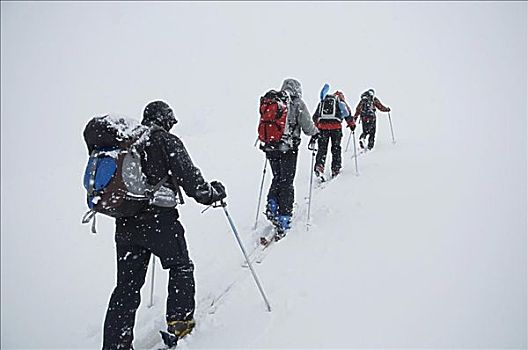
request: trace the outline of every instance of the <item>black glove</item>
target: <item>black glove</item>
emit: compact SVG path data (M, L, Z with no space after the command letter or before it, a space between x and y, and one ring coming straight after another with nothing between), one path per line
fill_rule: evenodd
M222 200L227 197L226 191L224 185L218 181L213 181L210 183L211 189L211 198L210 200L211 204Z
M319 136L320 135L316 134L312 136L308 144L308 149L310 150L314 150L315 148L316 143Z

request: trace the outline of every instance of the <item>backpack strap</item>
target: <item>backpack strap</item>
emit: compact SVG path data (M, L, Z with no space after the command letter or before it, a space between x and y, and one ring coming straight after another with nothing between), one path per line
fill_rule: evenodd
M174 185L178 199L177 197L177 202L181 205L185 203L183 197L179 184L175 177L171 175L168 174L156 185L157 189L152 193L154 193L170 178L173 185ZM165 131L165 130L158 126L153 125L149 130L150 134L151 133L158 131ZM165 147L162 147L162 151L165 157L165 160L167 165L169 164L169 160Z
M149 197L151 199L153 198L155 193L159 190L168 179L169 177L169 175L167 175L161 179L154 187L146 192L148 198Z
M95 156L98 152L94 150L89 157L93 159L92 167L91 165L89 176L89 186L87 192L87 201L91 199L89 198L94 195L95 189L95 175L97 167L98 159L99 158Z
M91 165L89 176L89 186L87 192L87 202L91 200L94 194L95 190L95 175L97 167L98 160L99 158L95 156L99 151L93 150L90 156L93 160L92 167ZM82 224L88 223L92 220L92 225L91 229L92 233L97 233L96 228L96 214L95 210L91 209L85 213L82 218Z
M85 224L90 222L91 221L92 221L92 225L91 230L93 234L97 233L96 228L96 214L95 210L91 209L83 215L82 219L82 223Z

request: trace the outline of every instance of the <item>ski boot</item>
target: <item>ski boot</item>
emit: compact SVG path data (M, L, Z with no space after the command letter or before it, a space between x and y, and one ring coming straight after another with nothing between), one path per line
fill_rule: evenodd
M316 177L322 182L324 182L324 174L325 168L324 170L324 165L320 164L316 164L315 167L314 172Z
M291 227L291 216L287 215L281 215L278 217L277 232L275 235L275 241L278 241L285 237L287 232Z
M340 174L340 169L332 169L332 178L334 178Z
M366 147L366 139L364 138L360 138L359 143L359 145L361 149L365 149Z
M270 198L267 203L266 208L265 214L267 218L272 224L276 225L277 221L278 213L278 203L276 199L272 198Z
M163 341L169 348L176 347L178 340L189 334L195 326L195 320L190 320L188 321L169 321L167 324L167 332L160 331Z

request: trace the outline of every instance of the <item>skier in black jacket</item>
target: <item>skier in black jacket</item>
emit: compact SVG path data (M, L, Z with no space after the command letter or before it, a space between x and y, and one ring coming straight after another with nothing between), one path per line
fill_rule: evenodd
M103 349L132 349L133 333L136 312L140 303L140 289L144 283L151 253L160 258L163 269L169 269L168 292L166 308L167 331L178 338L182 337L191 332L194 327L195 293L194 266L189 257L183 227L178 219L179 215L176 207L165 207L150 205L142 212L134 216L116 219L117 283L110 299L104 325ZM177 194L180 185L187 195L202 204L209 205L226 198L225 187L219 182L206 183L199 169L195 167L181 140L168 132L177 122L171 109L164 101L155 101L148 104L144 111L142 124L151 128L152 132L144 144L141 154L142 168L149 184L156 184L169 174L165 187L170 189Z

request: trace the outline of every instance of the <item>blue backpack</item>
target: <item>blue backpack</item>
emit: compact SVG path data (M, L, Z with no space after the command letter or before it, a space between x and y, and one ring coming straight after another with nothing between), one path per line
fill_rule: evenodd
M153 201L155 193L159 191L168 178L168 174L155 186L148 185L146 178L142 172L140 151L143 144L150 134L151 130L130 120L108 116L94 118L89 122L84 131L84 138L90 154L85 170L83 183L86 190L86 199L89 210L83 217L82 223L89 223L92 219L92 230L95 234L95 214L100 213L115 218L132 216L145 209L147 205ZM164 187L165 191L170 191L168 202L160 206L173 206L177 204L175 194L169 189Z

